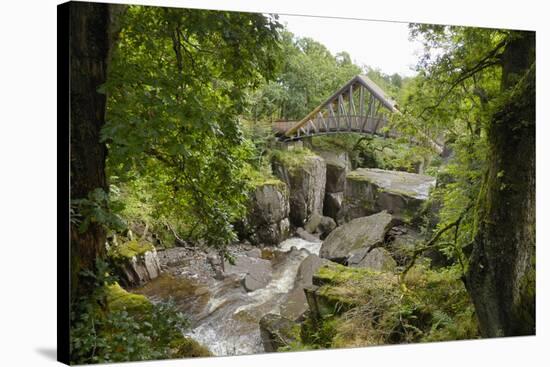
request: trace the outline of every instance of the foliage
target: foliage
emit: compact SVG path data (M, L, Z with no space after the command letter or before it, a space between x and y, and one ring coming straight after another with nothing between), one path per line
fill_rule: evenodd
M101 188L96 188L88 193L88 197L80 199L71 199L70 216L71 223L78 226L78 231L83 234L88 228L91 223L98 223L106 228L123 229L125 226L123 220L112 210L116 210L109 201L109 195Z
M110 176L118 176L123 183L138 179L144 180L155 217L167 219L179 217L184 213L190 227L196 228L195 235L224 254L227 245L236 239L231 222L243 215L247 189L241 170L251 154L250 146L246 144L237 117L246 110L248 90L257 86L265 78L270 78L276 71L279 51L279 25L275 18L258 14L130 6L122 20L122 28L107 83L103 89L109 94L107 122L102 132L103 140L109 147L108 167Z
M375 272L365 269L355 269L339 265L320 268L316 276L322 285L318 292L319 296L341 304L351 305L351 308L336 308L333 314L322 315L320 320L309 319L302 324L302 332L300 341L291 347L292 350L366 346L385 344L453 340L477 338L479 334L473 308L465 288L461 280L461 270L455 267L437 271L418 265L411 270L401 284L393 274Z
M175 342L184 343L190 343L182 335L182 330L188 326L188 322L185 316L178 311L172 301L151 304L144 296L132 294L124 290L115 282L115 278L109 275L107 264L98 260L95 272L87 271L83 275L91 279L94 285L93 293L78 300L71 308L71 363L79 364L115 362L170 358L178 351L173 351Z
M284 63L281 71L276 80L265 84L261 89L251 95L253 108L250 112L250 117L253 121L278 119L289 120L295 120L300 119L313 109L350 79L361 72L361 68L352 63L350 56L344 52L334 55L323 45L313 39L296 37L291 32L284 30L281 37L282 52Z

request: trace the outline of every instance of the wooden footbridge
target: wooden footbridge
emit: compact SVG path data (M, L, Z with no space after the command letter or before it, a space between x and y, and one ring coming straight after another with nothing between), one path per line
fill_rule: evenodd
M351 132L368 135L376 135L393 138L399 136L398 132L387 125L391 114L400 114L396 102L386 96L383 90L365 75L357 75L300 121L285 121L273 123L273 128L281 141L290 141L299 140L313 136ZM430 144L440 155L443 150L442 145L425 136Z

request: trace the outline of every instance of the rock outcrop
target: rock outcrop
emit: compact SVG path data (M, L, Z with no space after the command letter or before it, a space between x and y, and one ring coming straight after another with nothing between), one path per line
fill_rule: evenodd
M257 185L250 198L248 216L246 220L247 236L254 244L260 244L275 245L288 238L290 226L288 217L290 209L289 200L289 195L287 187L284 183L278 180L270 179Z
M324 200L324 215L332 218L336 221L338 221L338 216L341 210L344 196L344 192L338 192L336 193L326 193Z
M156 278L161 272L161 270L155 247L149 243L134 240L109 248L109 256L115 264L117 272L121 278L122 284L126 286L136 286Z
M346 184L346 175L350 170L351 166L348 154L345 152L321 151L318 153L322 156L326 163L326 184L324 201L323 214L334 219L336 221L341 208L343 198Z
M398 171L389 171L378 169L371 169L361 168L347 174L344 196L340 217L345 221L373 214L385 209L395 217L405 222L415 224L419 218L423 204L428 198L430 189L434 187L436 182L434 177Z
M297 149L290 151L279 151L273 158L272 167L275 175L288 185L290 193L290 222L297 227L302 227L307 221L313 213L323 214L323 204L325 191L326 175L326 165L323 159L307 150L302 150Z
M388 212L384 211L370 216L355 219L333 230L323 243L320 252L320 256L327 259L344 264L359 251L366 251L383 243L387 232L394 224L394 218Z

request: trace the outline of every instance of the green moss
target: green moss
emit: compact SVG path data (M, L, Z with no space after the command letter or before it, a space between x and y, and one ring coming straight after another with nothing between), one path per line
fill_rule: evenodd
M334 348L428 341L471 339L479 336L473 306L462 282L458 269L450 268L437 271L418 265L409 270L401 284L399 278L391 273L377 272L365 269L350 268L340 265L325 265L318 270L314 277L314 282L321 287L317 290L319 311L323 308L323 320L309 321L303 325L303 344L302 349L306 349L308 343L319 345L318 341L313 340L315 336L326 335L326 330L332 330L329 345L323 346ZM331 305L332 310L324 310Z
M310 149L304 148L297 148L292 150L276 150L272 151L272 158L275 162L279 162L284 166L291 171L304 166L310 158L317 157Z
M357 268L352 268L348 267L338 264L332 264L328 265L325 265L319 268L319 269L315 275L315 280L318 285L328 284L331 285L337 285L346 284L350 282L355 282L361 280L373 272L367 269Z
M282 189L286 188L286 184L272 175L271 173L267 173L261 172L257 170L251 170L248 174L248 180L252 187L256 188L269 185L278 187Z
M171 357L174 358L202 357L207 357L212 356L212 353L205 347L196 341L190 338L185 337L181 337L172 341L170 344L172 350Z
M107 300L107 304L110 311L120 311L124 310L130 313L140 314L150 312L152 308L152 303L144 296L125 291L118 283L114 283L114 284L106 286Z
M154 251L154 246L147 242L141 242L136 240L132 240L118 246L113 246L109 252L109 256L115 259L126 259L142 255L149 251Z

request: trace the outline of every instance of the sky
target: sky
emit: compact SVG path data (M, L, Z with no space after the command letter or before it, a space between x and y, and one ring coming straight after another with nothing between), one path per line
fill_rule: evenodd
M310 37L323 44L334 54L341 51L347 51L355 63L360 66L365 65L376 68L387 74L397 73L406 76L412 76L416 74L411 68L416 64L422 48L421 43L409 41L408 23L404 23L333 18L299 16L287 15L279 15L279 21L287 26L290 31L299 37Z

